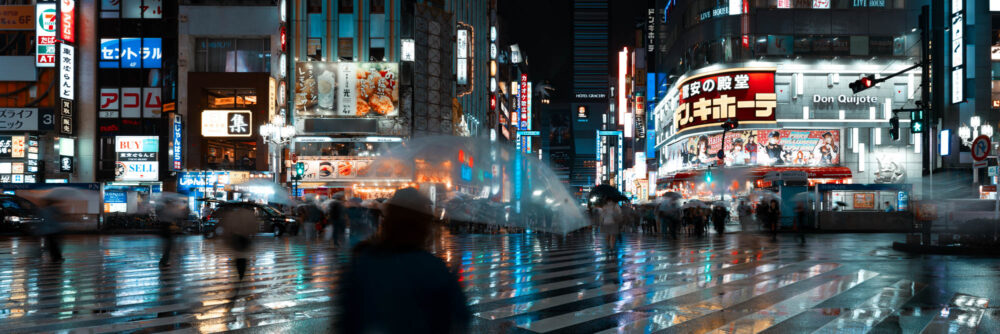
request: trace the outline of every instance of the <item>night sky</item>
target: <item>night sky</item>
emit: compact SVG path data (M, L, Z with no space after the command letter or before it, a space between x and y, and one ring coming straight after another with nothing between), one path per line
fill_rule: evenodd
M505 25L501 33L507 41L518 44L527 57L530 68L531 81L536 82L548 81L556 90L552 96L554 101L569 102L572 97L572 0L501 0L498 15L502 17ZM646 0L611 0L611 31L609 45L609 61L615 62L610 52L620 50L623 45L634 45L634 32L636 23L645 21L647 4Z

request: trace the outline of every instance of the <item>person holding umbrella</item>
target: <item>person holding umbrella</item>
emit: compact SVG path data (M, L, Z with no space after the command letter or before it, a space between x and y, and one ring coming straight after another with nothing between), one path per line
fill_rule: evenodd
M251 236L257 232L258 226L256 215L251 209L240 206L236 206L222 213L219 220L222 230L222 234L229 247L234 251L234 262L240 281L243 280L248 263L248 253L251 247Z
M729 217L730 213L725 207L723 203L719 203L714 206L711 217L713 222L714 228L719 235L724 234L725 224Z

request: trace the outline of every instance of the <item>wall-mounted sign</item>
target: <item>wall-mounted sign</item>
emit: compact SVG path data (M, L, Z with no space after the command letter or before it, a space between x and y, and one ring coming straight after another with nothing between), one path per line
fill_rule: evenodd
M76 0L59 0L59 38L66 42L73 43L75 42L75 4Z
M71 156L60 156L60 163L59 168L60 172L71 173L74 171L74 164L73 157Z
M275 116L277 99L276 97L277 91L277 86L275 78L269 76L268 81L268 120L273 121Z
M36 67L55 67L57 19L56 3L40 3L36 5L36 14L35 19L36 29Z
M415 45L413 39L401 39L401 61L415 61Z
M74 99L74 87L75 81L74 77L75 73L74 69L75 51L74 46L63 43L59 45L59 76L58 80L59 90L59 97L63 99L72 100Z
M162 0L109 0L113 3L121 2L122 14L122 18L143 18L147 19L156 18L162 18Z
M117 136L115 146L118 159L115 171L116 180L121 181L154 181L158 180L158 170L157 153L159 149L158 137L154 136Z
M182 170L183 137L182 118L178 115L173 118L172 130L171 153L171 166L174 171Z
M519 129L524 130L528 129L527 125L528 115L528 78L526 73L522 73L520 77L520 87L518 97L519 97L520 115Z
M102 38L100 47L99 68L160 68L162 57L161 38Z
M952 5L951 14L951 82L952 89L951 103L960 103L964 101L964 87L965 81L964 60L965 56L964 51L965 47L964 42L964 16L965 12L964 7L964 1L959 0L951 1Z
M395 63L362 63L298 62L295 69L296 76L294 100L295 116L307 118L330 117L346 117L397 116L399 107L399 65Z
M469 30L465 29L458 29L456 33L456 84L461 85L468 85L468 69L469 47Z
M721 72L711 73L687 79L681 84L678 105L674 112L674 123L675 133L690 129L720 124L730 119L736 119L744 123L774 123L777 101L774 85L774 69L734 69Z
M12 136L11 147L12 147L11 152L11 158L23 158L27 155L25 153L27 146L26 140L25 136Z
M38 116L39 112L37 108L0 108L0 131L38 131Z
M9 136L0 136L0 159L7 159L11 158L12 148L12 138ZM0 173L4 173L1 170Z
M59 133L66 135L73 135L73 122L74 106L74 102L69 100L61 100L60 103L59 113L58 117L59 121ZM45 119L43 116L43 120Z
M0 5L0 30L30 30L35 29L35 6L29 5Z
M521 62L521 53L519 47L519 45L515 44L510 46L511 52L511 62L516 64Z
M141 113L143 117L150 118L159 118L160 116L162 105L160 88L150 88L124 87L122 88L100 88L99 105L99 118L139 118Z
M203 137L249 137L252 133L252 112L248 110L205 110L202 114L201 131Z

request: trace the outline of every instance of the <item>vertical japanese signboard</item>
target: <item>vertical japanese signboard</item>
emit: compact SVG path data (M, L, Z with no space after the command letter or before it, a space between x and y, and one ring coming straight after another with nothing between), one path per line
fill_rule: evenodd
M964 85L965 81L964 60L965 55L964 52L964 13L964 0L952 0L951 21L951 79L952 93L951 103L960 103L964 101Z
M171 169L174 171L178 171L182 169L183 140L182 135L183 126L181 116L175 115L173 119L172 130L172 140L170 144L171 146Z
M58 80L59 90L59 97L63 99L74 100L74 69L75 49L72 45L61 43L59 49L59 76Z
M680 94L677 108L674 110L673 123L674 131L679 132L690 129L719 124L734 118L742 123L774 123L777 104L774 83L774 69L734 69L721 72L716 72L694 77L686 80L679 86Z
M57 15L55 3L40 3L36 5L36 14L35 18L36 30L36 67L55 67L56 45Z
M70 43L75 43L75 0L59 0L59 37L62 41Z
M521 110L520 113L519 130L527 130L527 122L528 116L527 112L528 94L528 81L527 74L522 73L520 79L520 84L519 105Z

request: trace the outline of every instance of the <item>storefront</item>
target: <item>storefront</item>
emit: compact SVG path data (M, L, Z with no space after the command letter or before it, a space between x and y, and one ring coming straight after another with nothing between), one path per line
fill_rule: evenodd
M815 213L817 220L817 228L828 231L835 230L858 231L864 230L873 231L907 231L912 228L913 216L911 201L914 186L910 184L822 184L817 186L815 190L818 199L818 208Z
M150 200L155 194L162 192L162 184L159 177L159 136L116 136L114 145L116 157L115 170L115 181L105 182L102 187L102 197L104 201L102 213L148 214L152 211Z
M177 182L177 193L188 196L189 209L202 215L215 207L220 203L228 201L238 201L253 197L245 195L249 192L253 193L253 189L244 189L239 186L253 180L271 180L273 175L269 172L227 171L187 171L178 173Z
M908 118L902 115L899 141L889 137L889 121L893 109L914 107L914 84L919 82L919 73L899 76L855 95L847 85L861 74L889 75L904 66L887 61L827 60L797 61L755 61L751 63L716 65L690 72L676 81L656 107L658 166L657 193L675 191L692 196L743 196L763 187L760 183L768 172L799 171L806 173L808 187L825 184L876 183L905 183L918 181L921 174L920 135L908 132ZM730 120L739 122L737 128L724 134L720 125Z

